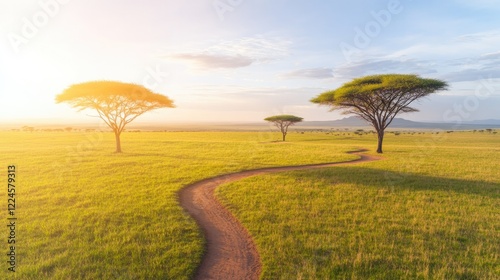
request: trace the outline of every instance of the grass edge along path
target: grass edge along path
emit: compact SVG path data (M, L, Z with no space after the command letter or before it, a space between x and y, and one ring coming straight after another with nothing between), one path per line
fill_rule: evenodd
M350 161L329 163L263 168L243 171L221 175L199 181L182 188L178 193L180 205L185 209L196 222L203 232L206 241L205 252L195 275L195 279L258 279L261 273L262 266L258 252L250 234L229 210L225 208L215 196L214 191L218 186L252 176L263 174L337 166L379 160L380 157L364 154L367 150L361 149L347 153L359 155L361 157Z

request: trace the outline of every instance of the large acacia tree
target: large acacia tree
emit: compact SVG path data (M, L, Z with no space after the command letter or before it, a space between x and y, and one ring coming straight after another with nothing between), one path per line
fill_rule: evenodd
M116 141L116 153L122 152L121 145L120 136L125 128L125 126L141 115L149 111L160 108L169 108L174 107L172 100L163 95L155 93L148 89L140 85L113 81L92 81L73 85L68 88L62 93L56 96L56 103L66 102L80 111L86 109L92 109L96 111L98 115L114 132Z
M302 121L304 119L303 118L292 115L275 115L277 116L273 116L265 118L264 120L272 123L279 129L282 134L282 138L284 142L287 134L288 128L288 127Z
M355 79L334 90L325 92L312 99L311 102L323 105L330 106L332 110L340 109L345 114L353 114L358 116L370 123L376 130L378 137L378 142L377 153L382 153L382 146L385 130L391 123L395 116L401 113L415 112L419 110L409 106L414 101L418 99L440 90L445 90L448 86L446 82L439 80L422 78L416 75L390 74L385 74L381 75L373 75Z

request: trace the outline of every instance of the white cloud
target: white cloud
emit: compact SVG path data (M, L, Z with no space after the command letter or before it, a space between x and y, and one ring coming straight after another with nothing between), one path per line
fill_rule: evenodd
M220 41L207 47L192 48L186 52L169 54L165 57L170 58L186 60L194 62L203 68L235 68L246 67L258 63L264 63L282 58L288 55L291 42L283 39L269 39L262 36L245 37L235 40Z
M500 39L500 31L498 30L491 30L489 31L481 32L466 34L459 36L454 39L455 42L464 43L475 43L491 41Z
M324 79L333 78L333 69L329 68L310 68L306 69L301 69L289 72L284 74L283 76L287 78L299 78L320 79Z
M446 81L451 82L477 81L479 80L495 78L500 78L500 69L498 66L497 68L493 68L487 69L489 68L473 69L467 69L455 72L452 72L442 76Z
M481 55L479 58L479 60L495 60L500 59L500 51L497 52L489 53Z
M427 61L419 61L411 59L402 60L392 59L368 59L368 60L352 63L351 63L335 68L335 75L346 78L353 78L366 75L388 73L397 73L420 74L422 75L432 73L436 73L436 70L429 67Z
M480 55L447 61L448 71L442 75L443 78L450 82L478 81L478 80L494 78L500 78L500 66L499 62L500 58L500 52L491 52Z
M310 99L320 93L327 89L321 88L314 88L304 87L300 88L282 87L255 87L233 86L223 86L201 85L185 89L190 92L191 99L189 100L190 104L184 105L190 108L207 108L211 107L217 110L232 110L236 109L247 110L253 109L258 110L268 110L276 107L308 104Z
M229 55L225 55L201 53L200 54L192 53L184 53L180 54L170 56L177 59L188 60L193 62L202 68L236 68L245 67L251 65L254 61L253 59L240 55L233 56Z

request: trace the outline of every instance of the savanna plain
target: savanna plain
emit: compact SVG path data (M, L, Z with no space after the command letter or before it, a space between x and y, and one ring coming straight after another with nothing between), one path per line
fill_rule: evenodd
M428 132L387 133L381 160L353 165L255 176L221 186L215 191L221 203L228 207L253 237L263 264L261 279L500 279L500 135L486 132ZM178 191L188 184L217 175L255 168L346 161L358 158L345 152L366 148L375 156L376 136L371 133L309 131L288 133L287 142L280 142L281 134L273 132L126 132L122 135L123 154L114 153L114 135L107 132L0 132L1 175L7 180L7 165L17 166L16 197L18 225L16 279L191 279L203 255L204 239L196 224L178 203ZM6 263L2 261L0 280L9 276Z

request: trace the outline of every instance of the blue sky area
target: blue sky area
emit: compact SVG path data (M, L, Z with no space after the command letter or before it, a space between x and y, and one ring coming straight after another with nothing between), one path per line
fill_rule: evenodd
M66 104L55 104L54 97L72 84L94 80L115 80L142 84L173 99L178 108L155 111L141 117L138 122L160 121L165 123L222 121L239 122L257 122L270 115L286 113L301 116L308 120L328 120L342 118L341 114L310 103L309 99L324 91L333 89L356 77L381 73L413 73L423 77L443 79L450 84L450 89L418 102L417 106L422 111L401 116L411 120L447 122L500 118L500 6L497 1L483 0L414 1L409 0L357 1L239 0L156 0L136 1L128 0L86 1L74 0L0 1L0 60L0 122L39 120L47 122L96 122L84 112L76 112Z

